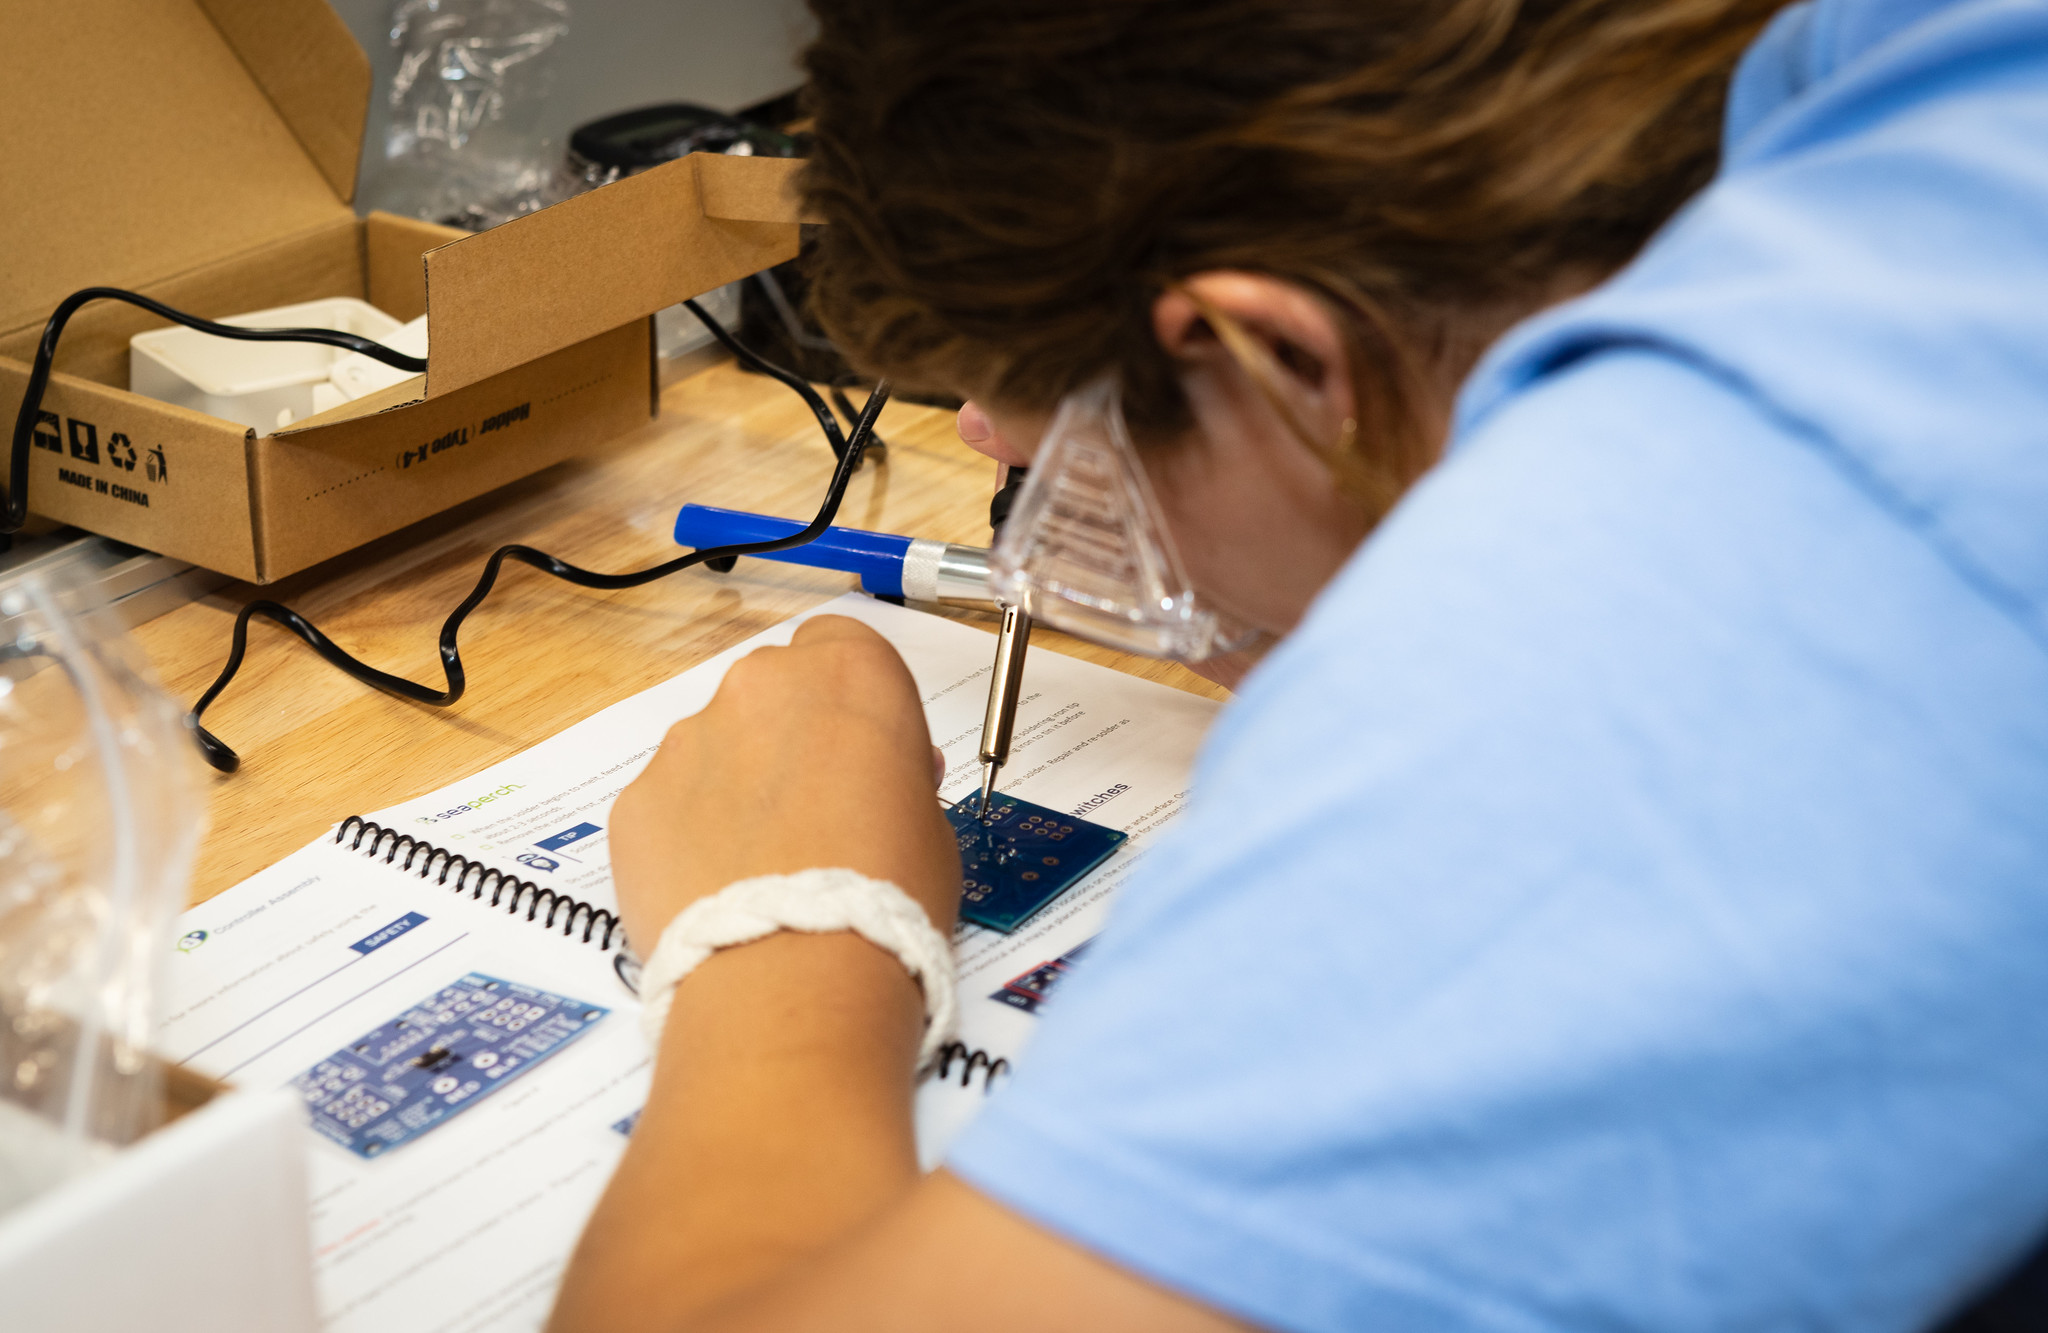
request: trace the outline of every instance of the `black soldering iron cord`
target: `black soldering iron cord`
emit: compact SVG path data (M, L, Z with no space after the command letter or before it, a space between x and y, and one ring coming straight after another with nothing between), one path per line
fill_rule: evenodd
M737 556L765 554L801 545L822 535L835 517L848 484L874 434L874 423L889 395L888 385L878 383L856 418L841 393L833 396L849 417L852 433L844 435L830 405L802 378L756 355L692 300L683 303L725 348L750 369L780 381L799 395L812 410L836 457L836 466L821 509L806 528L779 539L698 550L641 570L613 575L587 570L527 545L509 544L492 553L471 593L445 619L437 642L446 684L439 690L375 668L349 654L301 614L273 600L246 603L233 626L230 652L219 675L191 709L186 719L208 764L228 773L240 767L239 754L200 724L203 713L233 681L246 655L249 623L259 615L291 631L331 665L366 685L429 706L450 706L462 697L468 683L457 643L461 625L491 591L506 560L513 560L582 587L613 591L643 585L701 563L725 570ZM22 528L28 513L29 453L61 333L76 310L94 300L120 300L206 334L238 340L313 343L340 347L414 374L426 371L426 362L360 336L332 330L305 328L267 329L223 324L202 319L131 291L94 286L71 294L51 313L38 346L12 436L7 493L0 511L0 540Z
M842 435L830 407L803 378L765 361L739 342L693 300L683 303L728 350L749 367L780 381L800 395L811 408L838 458L824 501L812 521L800 531L778 539L700 549L641 570L612 574L586 570L529 546L514 544L499 548L489 558L474 588L444 621L437 641L446 687L438 689L374 668L346 652L302 615L275 601L261 600L244 605L234 624L229 655L218 677L194 705L186 718L208 763L222 772L234 772L241 762L235 751L201 725L201 716L233 680L245 657L250 620L260 616L288 629L332 665L361 682L388 693L429 706L450 706L463 696L468 681L458 648L458 634L465 619L490 593L506 560L515 561L579 586L611 591L645 585L695 565L713 563L727 568L734 557L771 553L802 545L822 535L835 518L847 486L873 434L874 423L890 394L886 383L878 384L868 397L848 437Z

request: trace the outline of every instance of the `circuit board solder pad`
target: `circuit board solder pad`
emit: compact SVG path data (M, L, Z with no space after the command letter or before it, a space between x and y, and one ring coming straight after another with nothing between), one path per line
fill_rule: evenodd
M1127 834L1002 793L993 797L986 822L980 816L978 792L955 803L946 814L956 836L962 862L961 919L1004 933L1012 932L1100 864L1127 839Z

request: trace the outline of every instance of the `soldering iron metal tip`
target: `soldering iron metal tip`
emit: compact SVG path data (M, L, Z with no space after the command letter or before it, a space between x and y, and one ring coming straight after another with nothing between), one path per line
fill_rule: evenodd
M983 764L983 781L977 817L985 823L988 818L993 791L1000 766L994 762L985 760Z

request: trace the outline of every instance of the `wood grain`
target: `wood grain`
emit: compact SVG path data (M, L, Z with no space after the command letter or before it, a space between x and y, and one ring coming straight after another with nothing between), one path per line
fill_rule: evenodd
M850 576L761 561L744 561L729 575L695 568L639 589L597 594L508 563L491 597L468 619L461 641L470 690L454 707L430 709L372 691L329 667L284 631L258 621L240 678L206 716L207 727L243 753L237 775L210 775L209 819L191 894L201 902L312 840L339 818L404 801L503 759L784 619L855 586ZM239 584L142 626L135 634L165 683L180 700L193 700L220 669L235 612L250 597L273 597L305 613L348 650L383 669L439 685L435 640L442 620L470 589L490 551L507 542L527 543L585 567L609 572L646 567L678 553L669 534L677 508L689 501L809 518L821 499L833 459L807 408L783 387L719 363L669 387L659 418L595 456L566 463L262 590ZM957 441L949 413L892 402L879 423L889 451L852 480L839 523L984 545L995 466ZM1220 699L1225 692L1176 664L1140 659L1041 630L1032 643ZM994 616L949 608L947 615L993 631Z

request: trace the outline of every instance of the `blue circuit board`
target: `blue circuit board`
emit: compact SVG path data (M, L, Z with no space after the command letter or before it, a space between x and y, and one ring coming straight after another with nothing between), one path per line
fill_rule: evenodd
M994 795L986 822L980 817L978 792L955 803L946 815L956 833L963 869L961 919L1008 934L1091 871L1126 840L1126 834L1010 796Z
M314 1129L363 1158L376 1158L421 1135L532 1068L588 1031L610 1011L606 1008L490 976L470 973L348 1045L293 1080L307 1101Z
M1038 966L1009 981L989 998L1033 1014L1045 1003L1061 980L1092 943L1092 939L1082 943L1058 958Z

